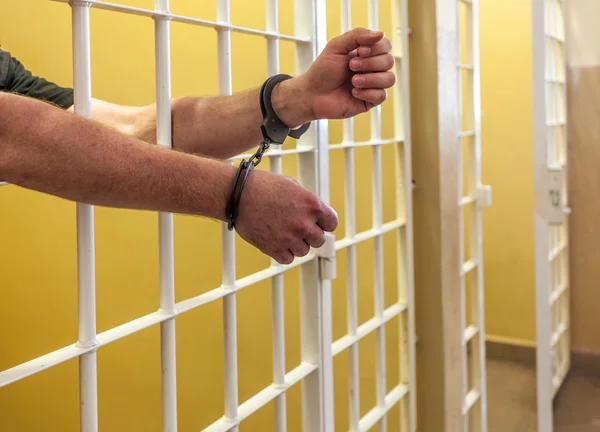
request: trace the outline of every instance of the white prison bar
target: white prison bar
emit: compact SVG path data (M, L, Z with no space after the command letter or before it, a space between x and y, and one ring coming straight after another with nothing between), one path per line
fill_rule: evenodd
M332 345L332 355L335 356L355 344L365 336L374 331L382 327L385 323L398 316L407 309L407 303L401 300L399 302L385 309L382 317L377 316L372 318L358 327L357 326L356 335L348 334L335 341Z
M177 22L220 30L229 30L235 32L262 36L266 38L274 38L302 43L309 43L311 39L277 33L238 26L219 20L216 22L186 16L140 8L96 0L86 0L85 2L94 8L135 15L158 19L166 19ZM51 0L63 3L69 3L70 0Z
M549 38L561 43L562 44L564 44L565 41L563 36L559 36L549 32L546 32L545 35Z
M230 289L230 293L224 297L223 304L224 363L224 392L225 396L224 405L224 415L226 420L231 423L236 423L238 419L238 377L236 295L235 289ZM219 95L232 95L231 36L230 28L218 26L217 30L219 89ZM226 224L222 222L222 275L224 287L229 288L235 284L236 276L235 235L233 231L229 231ZM217 20L226 24L230 24L230 0L217 0ZM238 428L234 426L232 430L237 432Z
M404 142L404 137L398 137L391 139L387 139L373 138L367 141L361 141L357 142L353 141L351 137L347 137L349 138L344 138L343 142L335 144L330 144L330 150L339 149L345 149L350 148L378 146L382 145L395 144ZM350 126L344 126L344 128L348 128Z
M477 264L478 263L472 260L469 260L464 263L463 264L461 268L461 276L464 276L474 269L476 268Z
M549 304L552 305L557 301L568 288L568 286L564 281L557 290L554 290L551 294L549 301Z
M344 238L336 241L335 245L336 251L346 248L351 245L357 244L369 239L374 238L381 236L386 233L405 226L405 220L393 220L395 221L388 222L384 224L379 228L373 228L369 230L360 233L351 238Z
M285 386L285 332L284 301L284 278L282 273L272 277L272 341L273 385L277 390L273 389L268 390L269 395L275 391L275 432L285 432L287 427L286 410L286 395L284 391L278 391ZM279 39L269 38L267 42L267 76L273 76L279 74ZM266 30L273 33L278 33L278 0L266 0ZM270 163L271 173L282 174L282 159L280 146L276 146L275 151L270 154ZM270 265L275 266L279 264L272 259ZM302 148L303 151L309 151L313 149ZM260 393L255 396L259 397Z
M408 394L408 387L402 385L398 385L390 392L385 396L383 404L381 406L377 406L370 410L359 422L359 432L369 432L374 425L384 419L389 410L394 406L404 397Z
M76 203L77 221L78 301L78 313L79 335L77 346L84 348L93 347L96 343L95 261L94 252L94 213L93 206ZM86 3L74 1L72 5L73 72L74 86L74 112L82 117L91 118L91 69L90 46L90 15L89 8ZM79 358L80 422L80 432L98 432L98 404L96 350L90 350Z
M155 16L155 68L157 145L167 148L172 148L171 89L170 34L170 27L169 20L159 16ZM177 432L176 351L175 320L171 318L160 323L161 359L161 391L162 413L162 432ZM175 300L174 287L174 248L173 213L159 212L159 264L160 286L160 310L167 313L173 312ZM154 4L155 10L160 13L169 13L169 0L155 0Z
M546 122L546 126L551 127L565 126L566 124L566 120L564 119L560 119L562 120L558 120L550 121Z
M479 331L477 327L473 325L470 325L464 330L463 335L463 345L465 345L470 341L472 340L475 335L477 335L478 331Z
M289 388L298 383L317 370L317 366L310 363L303 362L297 367L285 375L284 383L280 385L273 384L261 391L240 405L238 411L237 422L229 422L226 418L222 418L212 424L203 430L203 432L226 432L238 427L241 422L279 396L285 393Z
M466 197L462 197L459 202L459 207L464 207L476 201L476 197L472 196L464 196Z
M355 153L354 148L359 144L354 141L354 118L343 119L343 138L341 144L330 146L330 149L339 148L344 148L345 176L345 211L346 215L345 234L346 238L353 238L356 233L356 200L355 177ZM358 324L358 301L356 245L349 245L347 252L347 265L346 269L347 277L346 289L347 301L347 331L349 336L357 340ZM348 390L349 404L349 429L353 431L357 430L360 419L360 400L359 357L358 344L352 343L349 347L348 355L349 365ZM351 30L351 0L341 0L340 8L341 18L340 33L344 33ZM332 343L332 356L335 356L335 343ZM371 145L371 141L367 141L363 144Z
M559 341L566 332L568 328L568 324L564 323L560 323L560 324L556 332L553 333L551 339L551 344L550 344L553 348L557 345Z
M566 243L561 243L558 247L550 251L549 255L548 256L548 261L551 262L566 249L567 246Z
M481 396L480 392L475 389L471 389L467 394L463 402L463 406L462 413L463 415L467 415L470 410Z

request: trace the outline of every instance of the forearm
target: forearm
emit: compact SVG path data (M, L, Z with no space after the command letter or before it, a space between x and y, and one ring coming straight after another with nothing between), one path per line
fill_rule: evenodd
M262 118L259 101L259 88L229 96L207 97L187 97L174 99L172 103L172 146L178 150L223 159L234 156L258 145L262 138L261 128ZM296 81L290 80L282 83L275 88L272 98L274 108L279 117L289 126L293 128L312 120L310 111L304 95L300 91ZM156 143L156 106L143 107L131 130L133 135L146 142Z
M21 186L72 200L98 205L125 208L168 211L205 216L224 220L227 197L235 174L233 167L226 164L179 152L151 146L90 121L35 100L7 94L0 94L0 179Z

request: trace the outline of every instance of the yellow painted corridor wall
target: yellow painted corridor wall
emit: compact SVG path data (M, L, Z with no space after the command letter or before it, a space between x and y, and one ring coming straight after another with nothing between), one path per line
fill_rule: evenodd
M11 186L0 188L0 319L0 371L77 341L75 210L74 203ZM157 219L156 213L96 208L97 303L99 332L156 310L159 302ZM159 330L158 325L98 350L99 429L110 432L160 431L160 363ZM154 55L153 20L93 10L91 19L93 96L120 104L148 104L154 101ZM177 362L179 425L181 432L199 431L223 414L223 341L221 300L180 316L177 320ZM68 5L42 0L4 0L0 17L0 44L35 73L64 85L72 84L70 11ZM67 432L79 430L77 360L71 361L0 389L0 430L10 432ZM238 296L239 397L241 403L271 382L271 289L268 281L242 291ZM220 225L202 218L175 216L176 296L177 302L221 285ZM172 22L172 96L217 94L216 31ZM262 39L235 33L232 37L233 91L260 85L266 77L266 45ZM298 270L286 274L286 349L287 371L300 362ZM369 148L356 150L357 174L358 230L371 227L371 160ZM372 318L373 242L358 246L359 323ZM371 335L360 342L361 410L363 416L375 403L375 338ZM347 430L347 357L344 353L335 358L336 424L339 430ZM265 28L264 2L232 1L232 22L243 26ZM345 253L339 256L338 277L334 284L334 339L345 335ZM331 199L341 218L338 238L344 233L342 152L331 153ZM395 218L394 167L393 148L384 148L384 222ZM386 306L396 301L395 236L392 232L384 237L385 251ZM238 278L268 266L268 259L237 239ZM397 319L387 324L389 390L398 382ZM215 19L215 2L172 1L172 12L210 19ZM273 405L269 405L242 424L242 431L267 431L273 428ZM300 431L300 386L288 392L288 430ZM294 44L281 42L281 72L294 74ZM280 1L281 31L292 33L293 15L292 0ZM339 33L338 1L328 1L329 37ZM355 0L353 25L367 25L367 1ZM384 138L392 138L392 100L383 105ZM369 138L369 116L363 116L356 121L356 140ZM381 28L390 34L389 4L380 3ZM331 122L330 142L341 142L340 122ZM284 158L285 174L296 174L295 157ZM122 0L126 4L152 9L152 0ZM399 414L396 407L390 414L390 428L395 428Z

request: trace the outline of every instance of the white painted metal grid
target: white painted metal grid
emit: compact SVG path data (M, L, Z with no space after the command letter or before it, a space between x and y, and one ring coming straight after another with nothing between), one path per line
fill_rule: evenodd
M394 139L382 139L381 106L371 110L370 125L371 136L368 141L355 141L353 119L343 120L342 142L329 145L330 151L344 150L345 237L336 242L336 249L347 249L346 293L347 297L347 333L333 343L332 352L334 356L347 350L349 369L348 385L349 430L354 431L367 431L376 426L381 431L387 430L387 414L394 405L400 403L400 425L402 431L416 431L416 403L413 260L412 237L412 180L410 142L408 37L407 4L406 0L391 0L390 15L393 32L391 36L397 83L394 87ZM372 229L357 233L355 163L355 148L368 146L372 149ZM358 309L357 244L374 238L374 282L373 286L374 306L374 317L358 326ZM376 334L376 371L375 375L376 405L361 418L359 363L359 341L372 332ZM382 186L382 149L383 145L393 145L395 152L395 167L397 206L395 219L384 224L382 214L383 199ZM384 303L384 258L383 235L389 232L395 232L397 236L398 301L385 309ZM386 364L386 353L385 324L395 317L399 318L400 365L393 365L400 368L400 382L388 393L386 387L386 369L392 365ZM352 28L352 1L341 0L341 33ZM368 0L368 20L370 28L378 28L379 4L378 0Z
M462 331L462 391L463 405L462 410L464 431L487 431L487 411L485 345L482 236L482 207L489 205L489 189L481 185L481 121L478 0L457 0L458 56L458 72L459 118L460 131L457 141L461 153L459 173L459 189L458 204L460 208L460 280Z
M225 382L224 416L205 429L212 431L238 430L240 422L270 402L275 400L275 431L286 431L286 389L302 382L303 429L307 431L330 431L334 430L332 357L348 348L351 359L351 431L366 431L378 423L380 430L386 430L386 415L393 406L401 402L402 431L416 431L415 343L412 256L412 183L411 178L408 53L406 0L392 0L392 22L398 83L394 89L394 139L381 140L381 108L373 110L371 121L372 138L364 143L353 141L353 120L345 120L343 143L333 146L328 145L327 122L319 121L290 149L272 148L268 155L272 172L281 172L281 157L297 153L300 184L329 200L328 150L343 149L348 167L346 182L346 209L348 221L345 238L335 242L335 250L347 248L349 260L348 334L335 342L331 342L331 283L320 276L317 250L285 267L272 261L270 267L236 280L235 235L222 226L223 260L223 285L201 295L175 303L174 288L173 214L159 212L160 303L157 311L96 335L94 235L93 206L77 204L79 327L79 342L0 372L0 388L76 357L80 360L81 431L98 431L98 403L96 351L103 346L157 324L161 326L162 431L177 431L177 407L175 337L175 317L212 301L223 299ZM267 31L231 25L229 0L217 0L217 22L171 14L168 0L155 0L155 9L149 10L99 1L55 0L71 4L73 17L73 60L76 115L91 116L90 7L151 18L155 21L155 50L158 145L171 147L170 21L214 28L218 34L219 94L231 95L231 31L265 37L267 41L268 75L279 73L279 40L296 42L297 73L304 72L326 44L325 3L319 0L295 0L295 35L281 34L278 29L277 0L267 0ZM273 344L273 383L242 403L238 399L236 308L236 292L267 279L272 280ZM301 363L289 372L285 370L284 310L283 272L295 267L301 267ZM353 150L363 146L371 146L373 153L373 228L356 234L354 167ZM375 316L361 326L357 326L356 269L356 244L371 239L375 241ZM371 332L377 335L377 405L360 419L358 375L358 341ZM396 219L384 224L382 220L381 145L394 145L396 152L396 175L398 194ZM397 232L398 258L398 302L385 310L383 298L383 234ZM386 354L384 324L399 316L400 348L400 381L390 392L386 392ZM343 0L342 31L350 30L350 0ZM370 25L377 28L377 0L370 0Z
M559 0L546 0L544 4L545 10L545 42L546 124L547 162L548 168L562 170L562 181L560 195L560 207L568 208L567 171L566 106L566 77L565 38L563 1ZM569 294L568 261L568 217L566 213L561 225L549 226L548 234L549 250L548 259L550 271L548 303L550 308L551 320L552 388L554 396L562 384L570 366L569 343Z

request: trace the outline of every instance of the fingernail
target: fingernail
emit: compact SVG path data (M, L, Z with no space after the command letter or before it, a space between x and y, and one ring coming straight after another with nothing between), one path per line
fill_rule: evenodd
M363 76L355 76L353 80L355 85L358 86L362 86L365 84L366 80Z
M352 59L350 62L350 68L353 70L360 70L361 68L361 61L357 59Z
M360 47L360 55L363 56L367 56L371 53L372 49L369 47Z
M359 96L360 94L360 90L355 88L352 91L353 95L355 96Z

